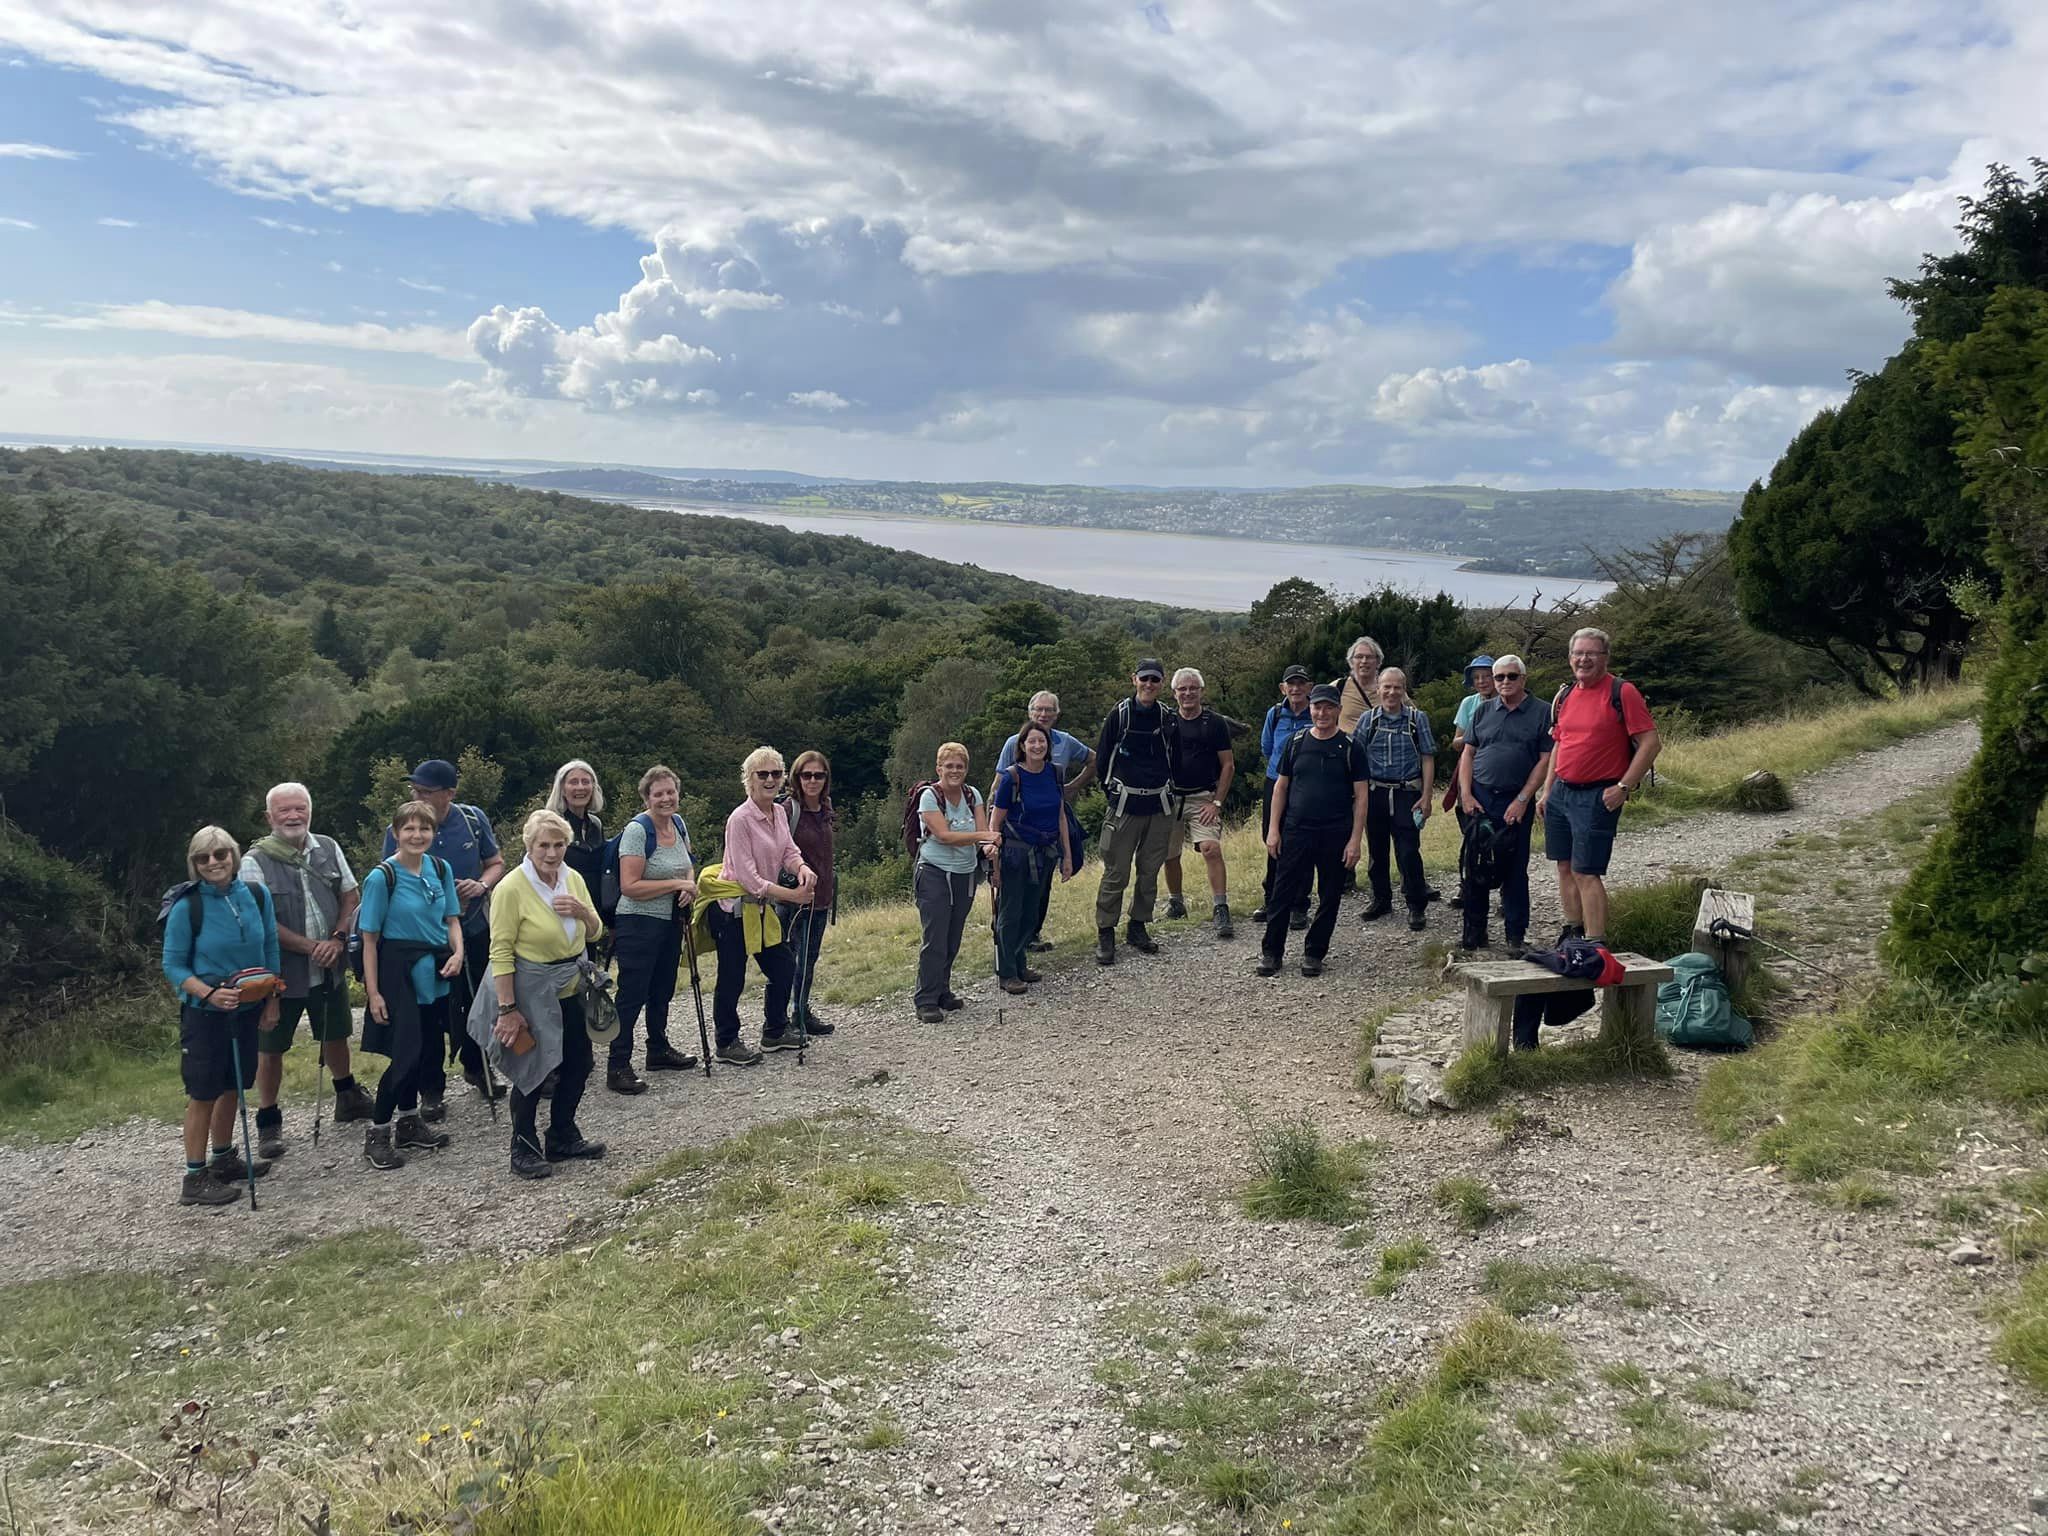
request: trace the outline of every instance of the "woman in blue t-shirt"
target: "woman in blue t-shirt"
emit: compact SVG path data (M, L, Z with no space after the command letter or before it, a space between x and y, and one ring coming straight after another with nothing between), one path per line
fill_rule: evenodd
M992 804L991 828L999 840L999 890L995 945L997 970L1004 992L1019 995L1042 977L1025 962L1026 949L1040 906L1040 893L1050 881L1056 864L1061 880L1072 878L1074 868L1061 783L1050 763L1051 736L1045 725L1028 720L1017 734L1017 763L999 776Z
M462 904L450 865L429 853L437 827L431 806L417 800L401 807L391 823L398 849L363 878L359 926L363 939L363 975L367 997L362 1048L390 1059L376 1091L372 1125L366 1135L365 1157L379 1170L404 1166L403 1148L441 1149L451 1138L425 1123L445 1118L444 1038L447 1027L448 981L464 969Z

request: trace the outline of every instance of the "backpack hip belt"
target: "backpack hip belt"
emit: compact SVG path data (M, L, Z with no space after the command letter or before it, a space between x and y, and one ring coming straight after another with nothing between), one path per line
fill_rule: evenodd
M1167 814L1175 814L1174 794L1170 786L1144 787L1127 785L1123 781L1112 778L1103 780L1103 787L1111 802L1110 814L1119 820L1126 814L1126 802L1133 796L1155 796L1161 801L1162 811Z

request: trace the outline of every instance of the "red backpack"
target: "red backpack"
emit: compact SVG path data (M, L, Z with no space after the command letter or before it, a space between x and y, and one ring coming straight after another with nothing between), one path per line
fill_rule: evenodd
M914 863L917 859L926 830L919 807L920 800L926 790L931 790L943 808L943 796L937 781L920 781L912 787L905 802L902 819L902 835L906 853ZM964 787L970 804L978 810L981 802L978 792L971 784Z

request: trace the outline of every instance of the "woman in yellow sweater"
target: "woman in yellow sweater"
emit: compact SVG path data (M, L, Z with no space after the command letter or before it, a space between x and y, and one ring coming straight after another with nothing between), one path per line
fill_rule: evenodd
M470 1018L470 1034L483 1045L493 1065L512 1085L512 1173L528 1180L550 1176L555 1161L602 1158L604 1145L584 1138L574 1120L592 1066L593 1052L580 993L579 961L602 927L584 879L564 861L572 833L563 817L544 809L533 812L522 828L527 856L492 892L490 950L494 991L481 993ZM543 1143L536 1128L538 1097L550 1073L554 1073L549 1130Z

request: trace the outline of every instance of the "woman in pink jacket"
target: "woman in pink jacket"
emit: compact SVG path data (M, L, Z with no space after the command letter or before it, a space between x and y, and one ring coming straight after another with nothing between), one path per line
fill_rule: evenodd
M763 1051L797 1050L803 1038L801 1029L790 1024L789 1005L794 977L794 953L781 935L771 944L762 941L775 903L808 906L816 892L816 879L793 840L785 812L775 801L786 777L783 758L775 749L762 745L747 756L741 771L747 798L726 819L722 874L745 894L713 903L704 920L716 944L718 961L714 1003L717 1059L732 1065L756 1065L762 1055L741 1041L738 1005L750 950L766 981ZM794 887L781 883L784 874L794 879Z

